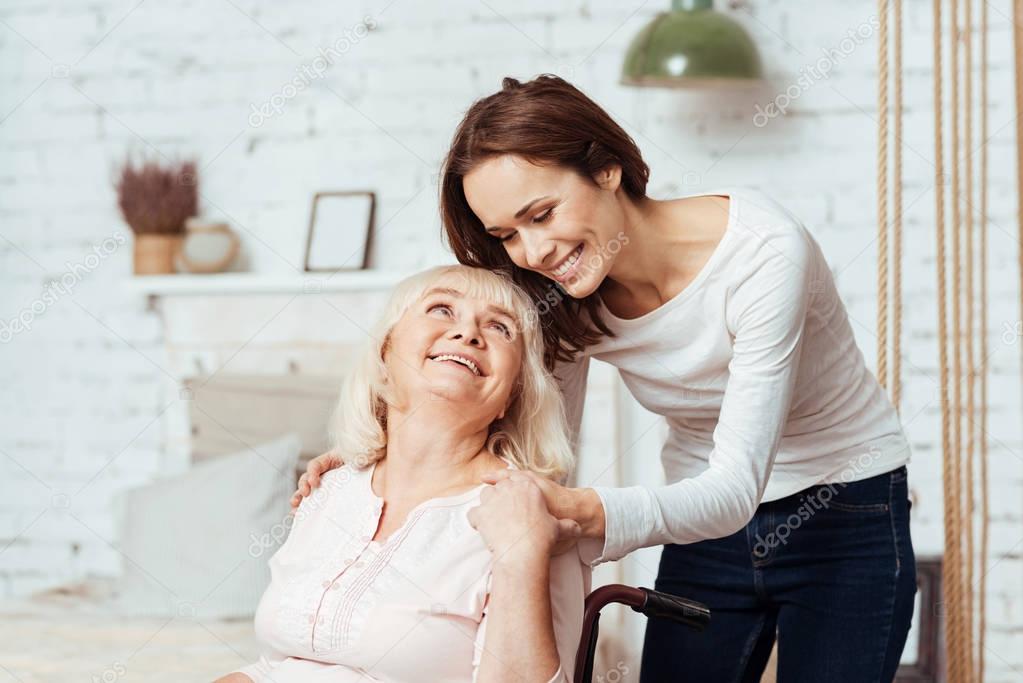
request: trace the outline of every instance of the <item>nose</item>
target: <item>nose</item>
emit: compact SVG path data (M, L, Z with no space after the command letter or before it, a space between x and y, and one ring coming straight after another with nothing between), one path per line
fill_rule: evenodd
M483 337L474 318L470 318L461 320L453 326L448 335L450 339L460 341L475 347L482 347L483 343Z
M522 237L525 249L525 257L528 267L537 270L546 270L550 265L549 260L556 251L556 247L551 241L547 240L541 235L529 235L529 230L521 230Z

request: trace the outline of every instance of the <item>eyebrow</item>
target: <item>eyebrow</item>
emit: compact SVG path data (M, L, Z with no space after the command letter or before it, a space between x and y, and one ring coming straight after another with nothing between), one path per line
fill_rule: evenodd
M535 204L539 202L550 198L550 196L545 195L532 200L526 204L515 213L514 218L519 218L523 215ZM504 229L499 226L491 226L484 229L488 232L494 232Z
M465 293L453 288L439 287L435 287L426 291L423 296L423 299L431 295L444 295L458 297L464 297ZM502 307L491 304L487 308L488 311L505 316L514 321L516 318L513 314Z

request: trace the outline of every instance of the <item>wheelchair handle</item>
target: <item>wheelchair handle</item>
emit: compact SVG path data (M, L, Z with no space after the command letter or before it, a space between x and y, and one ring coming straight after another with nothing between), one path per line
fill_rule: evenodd
M646 588L639 588L647 598L641 607L632 606L633 610L644 614L649 617L665 618L690 627L697 631L702 631L710 622L710 610L704 605L698 602Z
M620 584L611 584L599 588L590 593L585 600L583 626L581 642L576 658L575 683L590 683L599 628L600 609L608 604L617 603L628 605L632 610L653 618L665 618L687 626L701 632L710 622L710 610L701 603L643 587L633 587Z

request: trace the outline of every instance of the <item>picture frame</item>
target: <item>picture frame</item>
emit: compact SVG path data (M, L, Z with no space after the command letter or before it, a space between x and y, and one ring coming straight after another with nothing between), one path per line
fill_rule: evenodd
M314 194L305 250L304 267L305 272L330 272L367 269L374 228L376 208L376 199L374 191L322 191Z

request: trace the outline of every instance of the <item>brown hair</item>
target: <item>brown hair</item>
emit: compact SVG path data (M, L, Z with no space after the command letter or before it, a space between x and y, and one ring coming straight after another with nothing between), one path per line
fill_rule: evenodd
M446 237L459 263L501 272L521 286L539 308L546 307L539 320L543 330L546 367L553 369L555 360L572 361L576 353L599 341L602 334L615 336L598 315L596 292L580 300L570 298L557 288L556 284L540 274L516 267L499 241L487 234L466 200L462 182L465 175L486 159L506 154L518 155L536 164L560 166L573 171L595 183L594 175L614 164L622 168L622 186L632 200L644 199L650 171L634 141L600 106L566 81L548 73L524 83L506 76L500 91L476 101L468 110L457 129L443 165L440 192L440 208ZM585 308L592 325L580 315Z

